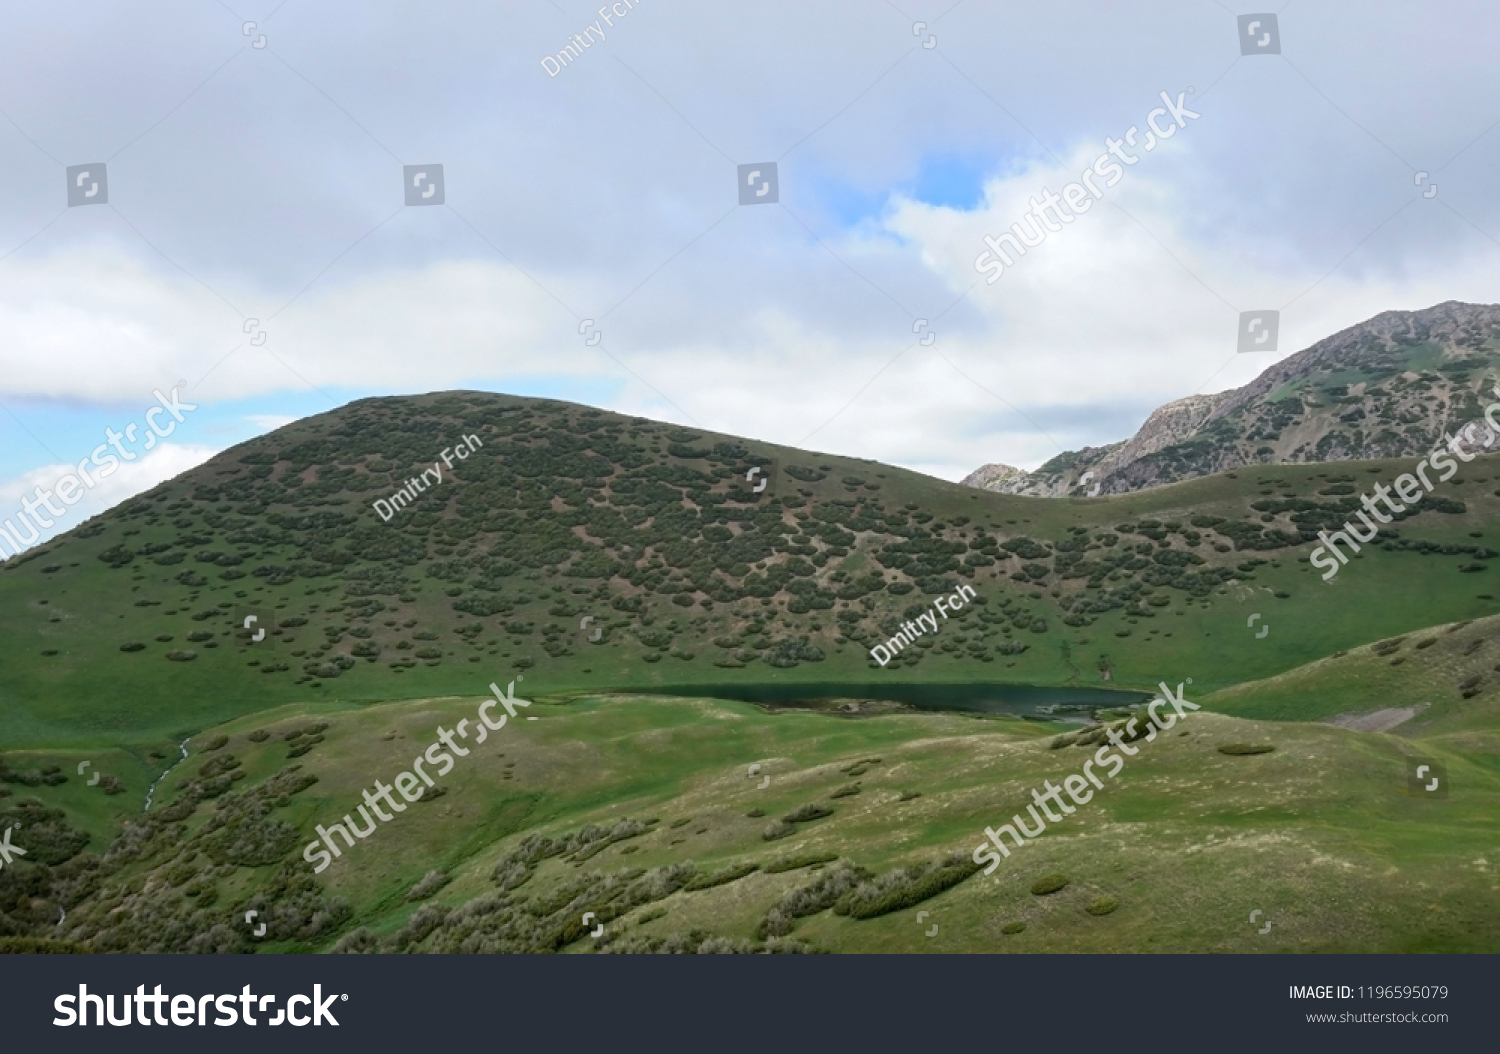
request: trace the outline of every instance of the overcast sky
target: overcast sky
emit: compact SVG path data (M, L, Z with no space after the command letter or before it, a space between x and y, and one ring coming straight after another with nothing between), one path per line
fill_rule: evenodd
M1240 10L1211 0L1150 3L692 2L590 3L426 4L165 0L149 4L7 5L0 15L0 505L3 518L36 483L48 484L180 381L193 410L172 436L73 509L59 528L280 423L369 395L467 388L556 397L728 433L891 462L953 480L992 460L1031 468L1062 450L1124 439L1163 401L1242 385L1277 359L1384 310L1499 300L1500 6L1476 3L1286 3L1277 14L1280 54L1241 54ZM1135 125L1139 160L1093 205L987 285L974 260L1046 190L1057 192ZM1281 310L1277 352L1236 354L1239 311ZM1185 104L1199 115L1147 154L1139 149L1150 111L1188 91ZM739 164L776 164L778 202L739 205ZM442 166L444 205L405 206L406 165ZM107 203L68 207L68 166L103 164ZM580 57L553 76L544 62L598 21Z

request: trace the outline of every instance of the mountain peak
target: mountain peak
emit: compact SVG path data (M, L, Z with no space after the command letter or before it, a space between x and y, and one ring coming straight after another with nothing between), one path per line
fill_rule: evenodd
M1270 367L1248 385L1212 395L1193 395L1159 406L1130 440L1064 453L1029 473L982 476L990 465L966 478L964 484L1002 492L1046 497L1081 496L1086 473L1103 494L1136 491L1247 465L1363 460L1420 455L1447 433L1482 414L1481 392L1487 375L1500 374L1500 306L1449 301L1416 311L1387 311L1324 339Z

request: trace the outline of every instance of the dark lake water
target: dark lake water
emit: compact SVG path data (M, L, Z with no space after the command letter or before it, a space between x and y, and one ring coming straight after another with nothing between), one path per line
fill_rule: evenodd
M875 700L896 702L927 710L978 712L1053 719L1085 718L1102 709L1121 708L1150 699L1150 693L1094 688L1050 687L1019 685L878 683L874 684L810 683L806 684L746 684L687 686L653 689L652 694L699 696L736 700L774 706L804 706L830 700Z

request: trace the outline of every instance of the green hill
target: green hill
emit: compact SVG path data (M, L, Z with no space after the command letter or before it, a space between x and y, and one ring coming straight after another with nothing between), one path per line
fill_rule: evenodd
M1482 526L1495 515L1492 459L1479 459L1368 552L1327 585L1305 563L1310 538L1350 516L1355 491L1405 470L1402 462L1261 468L1104 500L1051 501L977 492L893 467L692 432L576 406L473 392L362 401L238 446L0 569L0 628L11 646L0 672L0 742L115 746L152 739L166 752L185 734L244 713L311 698L359 702L473 692L523 672L538 693L690 685L892 681L1102 685L1151 686L1164 677L1194 676L1208 688L1262 678L1361 642L1494 611ZM882 669L868 651L963 582L978 599ZM371 505L437 462L444 477L386 523ZM241 618L251 608L279 624L261 644L250 643ZM449 469L439 456L468 434L484 445ZM757 496L743 476L757 465L772 482ZM1245 621L1257 611L1273 636L1258 640ZM1420 594L1404 587L1414 573L1426 583Z
M1325 583L1305 560L1319 530L1343 522L1362 491L1407 469L1405 461L1257 467L1110 498L1050 500L980 492L888 466L678 428L568 404L461 392L358 402L239 446L0 568L0 627L10 645L0 673L0 828L16 824L28 856L0 870L0 938L120 951L377 950L1470 950L1491 946L1500 929L1488 864L1500 774L1488 660L1497 461L1480 457ZM853 701L881 694L871 686L1006 685L1143 689L1188 682L1208 709L1148 748L1095 803L982 876L966 861L984 828L1024 807L1029 789L1078 769L1077 724L874 706L785 711L734 700L780 687ZM534 702L382 829L318 873L302 854L309 841L474 709L493 681ZM963 585L975 598L883 668L868 652ZM1408 797L1403 765L1413 751L1443 759L1460 787L1442 806ZM1388 733L1316 723L1334 715L1411 707L1417 714ZM440 471L388 521L373 507L436 463ZM1275 919L1274 940L1242 922L1256 908ZM1053 895L1029 892L1048 871L1071 879ZM912 917L920 902L941 927L931 939ZM242 918L251 909L270 927L257 939ZM607 924L607 938L589 937L583 912Z

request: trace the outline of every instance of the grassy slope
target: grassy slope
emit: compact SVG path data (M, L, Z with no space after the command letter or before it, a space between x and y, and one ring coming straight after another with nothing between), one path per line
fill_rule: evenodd
M263 524L264 514L221 513L225 527L210 530L203 519L216 505L191 498L206 482L244 470L237 457L262 448L248 443L98 521L104 532L94 537L67 536L0 572L0 631L11 645L0 667L0 738L12 746L63 745L171 753L180 735L271 706L316 700L372 702L476 691L530 657L532 681L548 692L679 684L866 679L1098 684L1098 656L1109 655L1117 685L1138 686L1192 675L1205 689L1261 679L1366 641L1495 611L1482 575L1458 574L1463 557L1370 550L1326 585L1305 563L1306 547L1215 553L1212 531L1194 548L1175 535L1166 545L1203 555L1211 568L1265 556L1271 563L1197 598L1167 586L1154 591L1170 602L1144 618L1123 608L1096 614L1088 627L1064 627L1062 606L1084 583L1050 574L1039 585L1013 581L1019 557L967 573L993 611L1002 601L1048 621L1048 633L990 630L989 644L1012 638L1031 645L1022 655L979 659L932 650L918 668L872 670L864 646L885 636L878 623L931 596L881 592L833 611L791 612L784 589L767 605L752 597L712 606L700 592L688 610L615 578L606 585L549 566L513 566L501 594L513 610L481 619L452 610L448 582L428 576L453 546L409 523L381 525L365 505L378 490L333 499L376 539L409 534L422 555L406 567L408 601L387 593L374 617L352 617L346 608L349 571L391 566L364 556L363 541L346 543L355 562L339 572L272 585L252 575L225 582L216 567L187 562L161 567L142 556L115 570L96 557L122 541L136 548L207 536L207 548L233 551L233 524ZM1184 521L1202 513L1259 522L1249 505L1270 491L1315 497L1329 476L1328 466L1290 466L1198 480L1139 494L1099 500L1040 500L982 493L872 463L763 447L766 456L830 466L824 481L796 486L814 496L810 505L780 513L790 532L805 512L857 494L890 513L915 503L948 538L964 539L979 524L1004 541L1022 534L1053 543L1082 527L1098 538L1117 524L1147 518ZM1489 492L1494 462L1479 459L1444 491L1469 502L1465 515L1426 513L1399 525L1404 536L1471 546L1500 504ZM766 617L766 637L808 636L827 660L780 669L757 661L729 670L712 663L732 653L712 643L725 634L748 642L747 620ZM299 677L304 652L338 626L366 627L383 650L378 662L360 659L336 680ZM240 603L261 603L310 621L262 651L233 642L231 614ZM873 570L881 538L863 533L847 556L823 557L813 579L824 590ZM247 568L295 560L298 550L273 538L239 546ZM443 659L394 672L387 664L400 642L438 647ZM287 447L335 424L314 418L257 444ZM1396 476L1403 462L1346 466L1361 487ZM849 607L863 615L857 641L841 637L833 616ZM575 628L582 612L594 613L609 634L596 646ZM642 633L676 627L670 656L642 645ZM457 503L468 483L455 478L424 501ZM562 652L546 654L540 634L548 623L558 625ZM636 595L646 602L640 615L616 611L609 601ZM195 568L211 577L200 589L176 584L176 575ZM191 663L168 662L164 653L185 646L198 652ZM215 649L187 643L188 632L214 631ZM1257 611L1272 631L1262 640L1244 624ZM223 603L224 617L196 623L187 616ZM287 663L290 671L263 676L252 661ZM840 484L854 471L880 492ZM475 622L483 628L472 643L454 631ZM516 620L533 624L531 633L511 634L503 628ZM645 443L665 428L633 425ZM503 552L509 539L488 535L489 552ZM348 652L355 639L345 636L327 657ZM771 565L791 559L784 537ZM148 645L134 654L118 650L129 639ZM978 631L973 617L948 631ZM411 640L414 633L435 634L437 641ZM1146 542L1128 534L1119 545Z
M1204 712L1148 745L1093 802L1003 863L994 876L978 876L919 906L933 915L919 926L912 908L863 922L824 913L803 921L792 936L841 951L1483 951L1500 939L1500 911L1494 910L1495 808L1500 805L1499 737L1489 708L1473 715L1464 741L1422 740L1415 745L1447 762L1456 792L1445 802L1407 798L1401 740L1318 725L1253 722ZM534 708L540 719L505 728L442 780L448 796L412 807L323 873L328 890L354 904L356 922L389 936L417 910L401 897L429 868L445 868L455 879L432 902L456 906L493 890L490 870L526 829L550 834L623 817L659 817L655 831L609 848L585 866L603 871L692 860L702 869L802 851L833 852L878 872L974 845L985 827L1016 812L1033 787L1078 771L1092 749L1049 749L1050 735L1037 723L947 715L899 715L853 720L798 713L766 714L751 706L707 700L589 697ZM299 760L321 780L281 812L300 829L334 821L377 776L389 779L444 726L472 713L476 700L437 699L321 714L332 724L327 742ZM709 891L676 894L656 904L666 916L637 926L642 909L610 925L619 934L705 931L745 940L780 894L817 876L805 870L752 876ZM759 837L768 820L852 781L839 769L868 756L883 759L859 779L861 794L832 801L836 814L771 844ZM306 719L283 711L279 721L243 720L226 729L253 782L284 764L281 739L252 745L241 734L256 725L278 732ZM555 859L542 864L527 893L574 877L579 869ZM1039 899L1027 891L1037 876L1062 870L1073 882L1060 894ZM1246 741L1275 743L1273 754L1230 758L1217 745ZM1081 909L1100 894L1118 898L1120 910L1099 919ZM1247 920L1258 907L1275 925L1263 938ZM773 780L764 791L746 773L756 761ZM1026 921L1022 935L1001 935L1004 923ZM41 797L61 799L67 788L43 788ZM566 950L589 950L586 938Z
M758 600L656 612L657 625L678 617L696 659L643 663L638 623L600 602L611 636L555 657L494 627L517 618L544 624L552 598L519 599L552 584L581 589L583 581L540 568L515 575L513 612L486 618L481 647L462 644L451 628L476 619L450 610L443 582L412 571L411 602L383 595L387 610L366 621L386 653L318 686L296 683L290 643L258 656L292 663L291 675L260 676L221 623L184 617L223 599L280 602L311 620L300 640L321 637L322 622L361 623L325 609L345 601L336 577L255 589L260 579L213 580L193 600L171 578L192 563L108 568L95 557L133 529L132 544L177 537L168 512L201 517L189 478L159 487L162 513L106 520L102 536L65 539L0 574L0 630L14 643L0 669L0 731L12 769L61 765L69 783L15 791L63 808L101 852L188 732L225 733L252 786L286 764L280 738L254 745L244 733L329 720L328 740L298 760L320 780L276 811L303 834L353 808L360 789L400 771L439 725L472 715L482 685L515 677L513 655L534 654L520 693L545 700L443 780L449 794L405 813L319 877L328 892L353 904L354 920L310 945L322 950L358 924L389 936L416 911L403 892L434 866L456 878L433 902L457 905L490 890L493 864L527 832L558 833L624 816L661 818L656 831L605 851L588 866L609 869L693 859L700 867L827 849L877 872L973 846L985 825L1005 821L1041 782L1080 770L1085 751L1047 749L1046 728L1030 722L927 713L848 719L709 700L609 697L589 685L875 678L1098 684L1093 657L1108 651L1118 685L1193 680L1212 709L1144 751L1090 806L1001 865L920 906L934 915L919 927L913 909L859 922L825 913L802 921L793 935L832 950L1484 950L1500 935L1493 870L1500 745L1490 696L1496 627L1486 573L1459 574L1460 557L1371 550L1325 585L1297 559L1306 548L1202 555L1235 562L1256 554L1274 561L1191 602L1179 589L1149 618L1111 610L1086 627L1063 627L1052 589L1072 594L1082 583L1050 576L1038 589L1005 578L1021 561L977 570L972 581L994 604L1008 595L1049 618L1047 634L1016 632L1032 649L987 663L933 652L914 670L870 671L857 644L835 642L829 612L792 613L775 597L778 632L809 632L829 657L790 669L708 666L714 634L740 628ZM813 494L843 500L845 472L877 482L886 508L915 502L940 519L968 516L1004 537L1062 538L1073 525L1097 530L1141 518L1245 517L1265 490L1314 495L1334 468L1286 465L1099 501L1045 501L976 493L882 466L764 448L779 457L831 466ZM644 934L702 929L744 939L780 894L817 876L801 870L668 897L666 917L635 927L640 910L613 926ZM1469 501L1465 515L1426 514L1399 525L1404 537L1466 544L1495 517L1488 458L1467 466L1451 493ZM759 838L768 820L851 781L839 768L870 755L882 758L832 816L773 844ZM392 673L390 617L441 633L442 664ZM1420 702L1433 706L1391 736L1305 723L1337 713ZM1453 778L1454 796L1438 803L1406 797L1403 753L1441 757ZM259 866L221 880L216 912L233 928L238 906L276 870ZM162 653L205 624L223 643L189 663L167 663ZM108 798L73 774L80 760L123 779L131 792ZM190 761L162 782L158 807L204 762L200 733ZM1074 880L1061 894L1037 899L1028 885L1051 869ZM1277 743L1269 755L1226 757L1212 748L1233 740ZM574 874L571 864L544 861L528 889L545 889ZM1362 488L1405 467L1393 462L1348 467ZM124 866L139 887L171 860L153 857ZM1120 899L1120 910L1096 919L1081 906L1102 893ZM1397 652L1377 657L1363 642L1406 634ZM744 777L756 761L773 777L764 792ZM1258 907L1275 925L1261 938L1246 919ZM929 597L878 595L881 611ZM1259 640L1244 620L1258 610L1271 633ZM1479 673L1481 694L1463 701L1458 686ZM843 563L870 566L864 538ZM122 638L152 642L145 652L120 653ZM187 823L194 831L213 813L208 802ZM1019 936L998 932L1010 920L1028 922ZM288 559L268 544L260 560ZM1478 620L1449 634L1444 622Z

